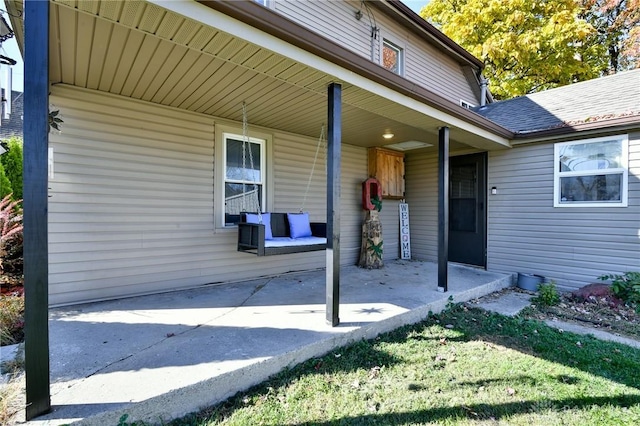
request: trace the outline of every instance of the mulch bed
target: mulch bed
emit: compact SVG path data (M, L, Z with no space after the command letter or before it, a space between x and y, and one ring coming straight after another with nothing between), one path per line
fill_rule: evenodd
M635 308L616 298L611 292L610 286L603 284L591 284L573 292L561 293L558 305L548 307L533 305L531 309L525 311L524 316L541 320L558 320L577 324L640 340L640 315Z

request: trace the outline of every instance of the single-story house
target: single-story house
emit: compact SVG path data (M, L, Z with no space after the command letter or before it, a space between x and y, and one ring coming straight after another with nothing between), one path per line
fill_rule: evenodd
M250 205L267 212L309 212L312 221L327 221L327 157L323 135L327 120L329 84L341 85L340 212L340 264L355 264L361 247L361 183L371 175L380 179L385 192L382 213L385 260L400 257L398 205L403 199L409 204L411 253L414 259L436 261L440 250L438 205L439 141L443 127L448 130L448 260L503 272L539 273L565 287L579 287L606 273L619 273L639 267L640 141L639 71L633 71L502 102L494 102L482 81L482 63L398 1L297 2L274 0L225 2L195 1L74 2L54 0L49 3L48 64L49 108L60 112L62 130L49 133L48 172L48 287L51 306L165 291L325 266L325 257L318 251L260 258L236 250L238 212ZM245 136L251 149L242 151ZM22 2L8 2L11 11Z
M446 292L448 260L500 272L538 273L571 288L593 281L601 274L638 270L640 255L640 70L504 102L494 102L482 76L483 64L397 0L289 1L284 0L236 1L93 1L53 0L46 2L4 0L25 59L24 126L25 152L25 282L27 309L26 369L40 374L27 375L28 418L48 409L47 306L102 300L327 267L327 320L336 325L340 265L355 265L361 248L362 182L373 176L381 182L383 193L382 221L385 261L400 257L399 207L404 200L409 206L411 258L439 262L438 286ZM260 256L238 250L238 223L242 209L269 212L308 212L311 222L326 222L327 250ZM61 130L49 130L46 116L57 110Z

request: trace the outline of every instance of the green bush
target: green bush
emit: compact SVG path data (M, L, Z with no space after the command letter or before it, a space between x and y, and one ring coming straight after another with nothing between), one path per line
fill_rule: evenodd
M605 281L610 280L612 284L612 288L611 289L614 295L625 302L633 304L640 310L640 272L626 272L623 274L609 274L600 276L599 279Z
M11 295L0 295L0 345L8 345L17 343L23 340L24 314L24 297L19 294L15 294Z
M4 153L0 158L5 173L10 183L10 190L4 194L0 194L1 198L12 191L14 200L23 199L23 140L17 137L12 137L7 141L8 148L8 152Z
M560 297L558 292L554 280L547 283L543 283L539 284L538 289L538 295L531 300L536 304L542 306L553 306L559 303Z
M12 188L11 183L7 176L5 172L4 167L0 161L0 199L4 198L8 195L12 194Z

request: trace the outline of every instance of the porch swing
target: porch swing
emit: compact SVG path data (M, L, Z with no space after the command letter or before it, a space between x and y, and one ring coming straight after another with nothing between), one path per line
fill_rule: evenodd
M298 213L262 212L257 190L246 191L246 153L249 153L250 170L254 170L252 149L249 144L246 104L242 103L243 126L242 156L243 182L241 198L242 207L238 229L237 251L264 256L316 251L326 249L326 223L310 222L308 213L303 212L313 175L320 147L324 138L324 124L322 128L301 208ZM248 202L252 212L246 212Z

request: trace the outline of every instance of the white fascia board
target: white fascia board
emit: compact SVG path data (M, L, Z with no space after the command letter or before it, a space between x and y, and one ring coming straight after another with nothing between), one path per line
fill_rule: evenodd
M348 83L361 88L426 115L444 123L449 126L458 128L475 134L486 139L507 147L511 147L509 139L497 135L437 109L393 90L381 84L377 83L295 46L236 19L194 1L147 0L151 3L217 29L266 49L333 76L338 80Z

